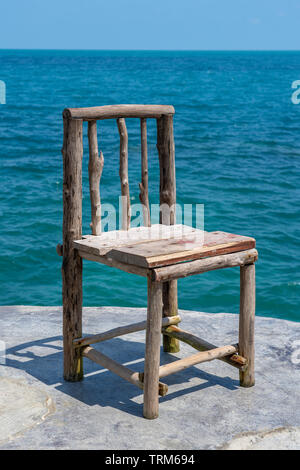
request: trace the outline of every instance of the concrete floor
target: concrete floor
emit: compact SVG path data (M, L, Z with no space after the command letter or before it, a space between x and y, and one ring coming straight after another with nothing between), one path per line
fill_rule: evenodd
M216 449L300 449L300 351L300 324L276 319L257 317L256 326L256 386L250 389L239 388L237 370L219 360L193 367L164 379L170 388L166 397L160 399L160 418L150 421L142 418L143 395L139 389L84 358L85 379L79 383L66 383L62 377L61 307L0 307L1 331L0 346L6 347L6 355L0 356L0 449ZM238 316L230 314L209 314L182 310L182 328L196 332L201 337L218 345L230 344L237 341ZM84 334L91 334L144 319L146 315L145 309L116 308L84 308ZM96 345L104 353L136 370L143 370L144 332L139 332ZM161 353L161 364L176 360L173 354ZM193 353L193 349L183 344L178 357Z

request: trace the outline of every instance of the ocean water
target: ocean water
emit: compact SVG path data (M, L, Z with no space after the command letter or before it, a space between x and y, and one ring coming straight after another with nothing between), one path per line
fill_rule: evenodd
M0 105L0 135L1 183L0 202L1 224L0 279L0 304L5 305L23 304L56 305L61 303L61 259L56 255L55 245L62 240L62 110L66 107L74 107L126 103L174 104L176 111L174 125L176 152L177 199L179 203L204 203L206 230L222 230L256 237L259 256L257 267L257 314L299 321L300 277L299 243L300 235L299 207L300 195L300 107L291 103L292 81L300 79L300 52L188 52L0 51L0 80L6 81L6 105ZM180 308L215 312L239 312L239 268L234 268L195 276L179 281L179 304ZM91 262L84 262L84 305L146 306L146 280ZM115 203L121 190L118 175L118 135L116 122L99 123L99 147L103 150L105 162L101 184L103 202ZM140 176L140 145L138 120L128 120L130 185L132 201L138 203L138 184ZM156 203L158 194L158 161L155 144L155 122L149 123L149 145L151 201ZM87 167L87 137L84 138L84 167L83 232L89 233L90 212Z

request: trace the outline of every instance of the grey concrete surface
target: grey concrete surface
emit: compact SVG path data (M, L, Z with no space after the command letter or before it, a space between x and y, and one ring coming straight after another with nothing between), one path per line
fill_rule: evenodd
M0 307L1 347L6 347L6 354L0 357L0 449L216 449L244 449L255 448L300 449L300 323L257 317L256 324L256 386L249 389L239 388L238 370L218 360L196 366L163 379L170 387L166 397L160 399L160 416L157 420L149 421L142 418L142 391L84 358L85 379L79 383L66 383L62 377L61 307ZM181 310L182 328L195 331L200 336L218 345L237 342L238 316L231 314L211 314ZM146 315L145 309L100 307L84 309L84 334L93 334L116 326L143 320ZM138 371L143 370L144 344L144 332L139 332L96 345L99 350ZM181 353L174 355L161 352L161 364L194 352L188 345L182 345Z

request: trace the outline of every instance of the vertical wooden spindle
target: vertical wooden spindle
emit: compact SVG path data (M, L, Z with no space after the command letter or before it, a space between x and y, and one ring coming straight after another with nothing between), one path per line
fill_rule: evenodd
M139 196L141 204L143 204L143 210L144 226L151 227L150 214L149 200L148 181L148 171L147 148L147 122L146 118L141 118L140 122L141 128L141 155L142 159L141 172L141 183L139 184L140 192Z
M92 230L92 235L101 235L101 210L100 187L100 181L102 173L104 162L104 158L102 152L100 152L100 158L98 152L97 129L97 121L89 121L88 124L89 157L89 163L88 167L89 175L89 183L90 191L91 209L92 221L90 225Z
M244 387L250 387L255 384L254 367L254 333L255 311L255 263L240 267L240 307L239 330L239 354L248 360L248 364L245 371L240 371L240 385Z
M163 115L161 118L157 119L157 144L160 166L160 205L166 204L171 209L164 214L160 214L162 221L165 225L172 225L176 223L175 204L176 206L176 189L175 166L175 151L173 131L173 115Z
M146 341L144 376L144 401L143 414L145 418L153 419L158 417L159 407L159 399L158 392L159 376L160 354L161 333L162 321L162 284L151 280L150 275L148 278L148 299L147 318Z
M173 115L164 115L157 120L157 144L160 166L160 206L169 206L169 211L165 213L160 212L160 223L171 225L176 224L175 204L176 206L176 189L175 166L175 151L173 131ZM172 316L178 314L177 280L172 280L163 283L163 316ZM179 340L163 335L163 344L165 352L178 352L180 348Z
M120 167L119 171L121 183L122 207L122 230L129 230L130 226L131 211L130 210L130 197L128 175L128 135L125 120L124 118L117 119L118 128L120 136Z
M82 260L73 247L73 240L82 238L82 158L83 154L82 133L82 120L75 120L64 118L64 138L62 151L63 157L63 259L62 270L63 292L63 333L64 355L64 378L69 381L77 381L83 378L82 356L80 350L74 348L73 343L73 339L78 338L82 336Z

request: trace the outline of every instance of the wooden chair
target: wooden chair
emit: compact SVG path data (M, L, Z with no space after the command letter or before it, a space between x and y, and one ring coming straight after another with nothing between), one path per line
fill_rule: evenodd
M150 105L115 105L98 107L65 109L63 113L64 129L63 160L63 246L57 245L58 254L62 255L64 367L64 379L77 382L83 378L82 357L87 357L144 390L144 417L151 419L158 417L159 395L164 396L169 388L159 379L201 362L220 359L240 370L240 386L249 387L254 385L255 262L257 258L255 239L221 232L209 233L175 224L175 205L176 201L173 126L174 107L170 106ZM240 266L240 299L239 344L218 347L177 327L180 320L177 309L177 278L233 266ZM121 269L128 272L147 277L148 287L147 320L88 337L82 337L82 258ZM116 118L120 136L120 175L123 200L122 229L117 238L115 232L101 232L101 213L99 184L104 161L102 153L98 154L97 133L97 120ZM141 126L141 169L140 197L144 211L144 227L130 229L130 203L128 177L128 139L125 118L139 118ZM137 373L111 359L93 348L91 344L146 328L146 340L144 373ZM148 193L147 137L147 118L155 118L157 122L157 144L160 167L160 204L169 209L160 224L151 226ZM88 121L89 159L89 174L92 217L92 235L82 236L82 157L83 153L82 134L83 121ZM179 341L185 342L201 352L160 367L161 333L163 337L164 352L179 352Z

